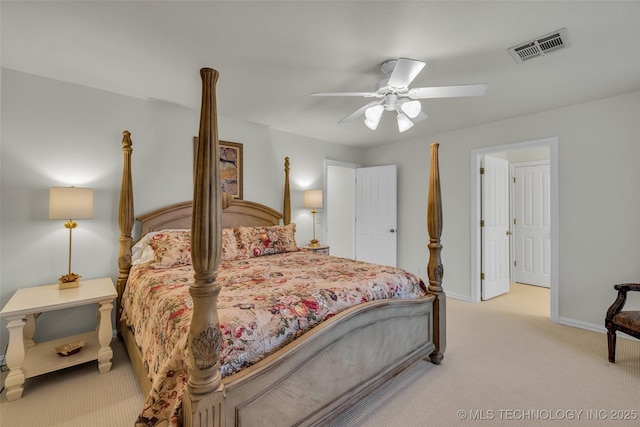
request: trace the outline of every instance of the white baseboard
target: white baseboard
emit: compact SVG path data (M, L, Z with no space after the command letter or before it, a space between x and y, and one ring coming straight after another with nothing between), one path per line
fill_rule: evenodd
M599 325L587 322L577 320L570 318L562 317L558 317L558 323L565 325L579 328L601 333L606 333L607 331L604 325Z
M458 294L445 291L446 296L457 300L460 300L468 302L472 302L472 300L470 296L466 295Z
M601 333L607 333L607 330L605 326L576 320L569 318L561 317L557 320L559 324L575 327ZM621 332L617 336L619 337L636 341L640 341L634 337L628 335Z

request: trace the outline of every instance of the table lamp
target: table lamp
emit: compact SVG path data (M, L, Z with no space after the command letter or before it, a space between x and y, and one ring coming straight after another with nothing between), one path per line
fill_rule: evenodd
M93 189L88 188L66 187L54 187L50 188L49 199L49 219L54 220L68 220L64 225L69 231L69 250L68 273L59 278L59 288L63 289L76 287L80 286L78 280L81 276L71 271L72 249L72 230L78 226L74 219L91 219L93 214Z
M317 212L316 208L317 209L321 209L323 206L323 194L322 190L305 190L303 194L303 202L305 208L310 208L312 213L313 233L313 237L308 246L315 247L321 246L319 242L316 238L315 231L315 216Z

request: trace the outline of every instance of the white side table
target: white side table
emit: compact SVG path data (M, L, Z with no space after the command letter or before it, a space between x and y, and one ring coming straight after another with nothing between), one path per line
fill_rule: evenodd
M80 281L80 287L60 290L57 284L18 289L0 312L0 316L8 319L9 340L6 357L6 363L10 370L5 382L7 401L18 400L22 395L25 379L97 359L99 371L103 374L111 369L113 353L110 344L112 336L111 313L117 293L110 277L100 279ZM79 306L96 303L98 306L96 330L82 334L36 344L33 338L35 331L35 314ZM61 357L53 350L58 346L75 341L86 341L85 345L77 354Z

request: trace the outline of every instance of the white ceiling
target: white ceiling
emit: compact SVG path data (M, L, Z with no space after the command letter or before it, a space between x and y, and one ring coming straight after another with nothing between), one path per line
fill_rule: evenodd
M199 108L201 84L198 69L209 66L221 72L217 86L219 115L265 125L275 129L354 146L374 146L640 90L640 2L461 1L372 1L291 1L273 2L165 1L1 2L2 67L132 96ZM365 98L311 98L312 92L372 91L383 76L378 67L385 59L407 57L428 62L411 87L485 83L490 86L485 97L422 100L423 110L431 117L399 135L392 113L386 113L376 132L370 130L359 120L343 124L336 123L367 102ZM571 47L519 64L506 52L509 47L566 26Z

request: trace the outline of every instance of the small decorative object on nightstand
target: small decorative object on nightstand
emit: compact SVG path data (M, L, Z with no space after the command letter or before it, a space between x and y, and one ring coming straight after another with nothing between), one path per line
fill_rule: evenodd
M17 400L22 396L25 379L97 359L99 371L103 374L111 369L113 353L110 346L112 335L111 313L117 293L110 277L92 280L80 281L77 287L61 291L56 284L18 289L0 312L0 316L8 319L9 340L6 355L6 363L10 371L5 380L6 396L8 401ZM98 325L96 329L86 333L36 344L33 338L36 329L35 314L79 306L97 303L97 313Z
M322 190L305 190L303 194L303 202L305 208L310 208L312 213L313 233L313 237L307 246L316 247L320 246L319 242L316 238L315 231L315 216L317 212L317 209L321 209L323 206L323 195Z
M50 189L49 206L49 219L64 220L68 220L64 225L69 231L69 251L68 274L64 275L59 278L59 289L64 289L79 287L79 280L81 276L71 271L72 239L72 230L77 227L77 223L72 219L88 219L92 218L93 210L93 189L87 188L65 187L55 187Z
M322 245L314 246L309 245L301 247L304 250L311 251L315 253L329 254L329 249L331 248L327 245Z

